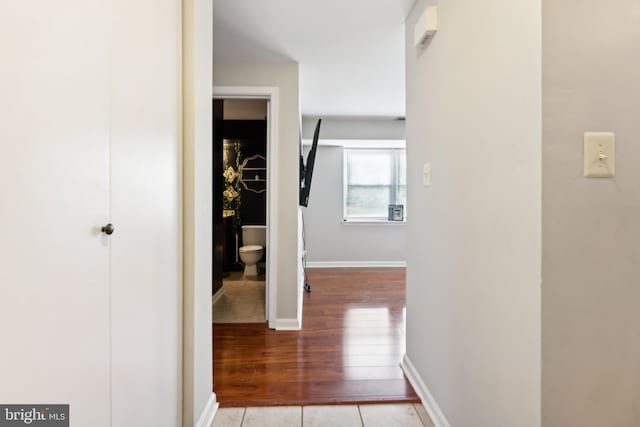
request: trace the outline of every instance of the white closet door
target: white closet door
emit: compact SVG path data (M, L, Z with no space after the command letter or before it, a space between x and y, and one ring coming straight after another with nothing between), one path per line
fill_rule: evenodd
M112 125L112 218L116 231L112 238L113 427L147 426L172 427L179 425L178 398L180 365L179 320L180 291L178 235L179 215L178 186L180 126L179 91L180 2L176 0L114 0L114 17L112 59L113 90Z
M0 403L70 403L71 425L100 427L109 425L109 247L99 228L109 220L109 184L108 179L109 145L109 28L110 4L103 0L67 0L63 2L26 0L1 2L0 11L0 335Z

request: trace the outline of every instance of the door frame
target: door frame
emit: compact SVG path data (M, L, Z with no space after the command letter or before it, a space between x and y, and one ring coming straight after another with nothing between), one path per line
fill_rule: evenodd
M267 181L266 185L267 191L267 205L266 218L267 236L266 259L266 286L265 311L268 328L276 329L277 297L277 284L278 246L276 240L278 233L278 217L277 213L278 189L277 171L278 165L279 99L279 87L265 87L226 86L213 86L213 99L256 99L267 100Z

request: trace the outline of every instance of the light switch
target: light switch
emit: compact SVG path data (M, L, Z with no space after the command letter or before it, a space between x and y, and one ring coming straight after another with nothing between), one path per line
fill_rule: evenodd
M600 177L598 178L613 177L615 174L615 133L611 132L586 132L584 135L584 177Z
M427 187L431 186L431 163L425 163L423 167L423 184L426 188Z

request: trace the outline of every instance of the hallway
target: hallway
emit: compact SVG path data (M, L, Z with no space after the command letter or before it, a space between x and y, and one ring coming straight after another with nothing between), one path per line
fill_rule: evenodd
M215 324L213 333L214 373L214 388L221 407L231 407L341 403L420 402L399 366L405 350L405 270L401 268L309 269L308 278L313 292L304 295L303 331L275 331L267 329L265 324Z

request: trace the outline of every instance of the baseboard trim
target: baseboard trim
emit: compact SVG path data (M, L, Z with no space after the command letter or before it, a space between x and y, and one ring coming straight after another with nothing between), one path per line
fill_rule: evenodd
M312 268L364 268L368 267L371 268L393 268L406 267L406 261L327 261L320 261L316 262L312 261L308 261L305 267Z
M224 286L223 286L215 292L212 298L212 304L214 304L221 298L224 293Z
M206 405L195 426L196 427L212 427L215 416L219 405L216 399L215 393L212 393L208 400Z
M286 331L292 331L301 330L302 326L300 321L297 319L287 319L279 318L275 320L275 330Z
M407 355L405 354L400 365L406 376L421 400L435 427L451 427L449 423L436 401Z

